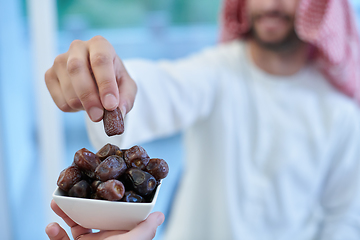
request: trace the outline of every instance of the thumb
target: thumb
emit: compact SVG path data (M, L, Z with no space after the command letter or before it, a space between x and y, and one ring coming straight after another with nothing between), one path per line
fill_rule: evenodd
M70 239L67 234L65 230L57 223L51 223L46 227L45 231L48 236L50 240L70 240Z
M126 239L149 240L154 238L156 233L157 228L164 222L165 217L163 213L159 212L154 212L149 215L148 218L139 224L132 230L130 232L126 233L127 238Z

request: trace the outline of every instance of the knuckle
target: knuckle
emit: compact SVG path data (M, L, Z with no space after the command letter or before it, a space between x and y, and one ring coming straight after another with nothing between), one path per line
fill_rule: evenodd
M113 82L113 81L109 79L105 79L103 80L98 82L98 87L100 91L111 90L112 90Z
M105 41L103 40L107 41L106 40L103 36L97 35L98 36L93 36L95 37L91 38L91 41Z
M60 103L62 104L57 104L58 107L61 111L66 112L71 112L72 110L72 108L66 103Z
M79 98L75 97L76 98L71 98L67 100L67 104L73 109L80 109L82 108L82 104Z
M74 75L78 73L85 67L85 63L81 60L77 58L71 58L73 59L69 59L67 63L67 70L70 75Z
M58 66L61 65L59 66L66 64L66 56L65 54L61 54L59 55L55 58L53 66L54 64L54 66Z
M108 64L112 63L111 62L111 58L107 54L101 53L95 53L91 58L91 66L97 67L98 66L102 66Z
M69 49L74 48L75 48L80 45L84 44L84 41L76 39L77 40L72 41L69 47Z
M82 93L78 96L81 102L85 104L90 102L93 98L93 93L88 91L86 91Z
M51 80L51 79L53 76L52 69L48 69L45 73L44 75L45 83L48 84Z

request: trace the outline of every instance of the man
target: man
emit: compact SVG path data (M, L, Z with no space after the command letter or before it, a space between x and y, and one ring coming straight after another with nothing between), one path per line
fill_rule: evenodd
M48 88L57 106L64 111L75 111L85 109L92 121L88 121L89 136L95 147L99 148L109 141L124 147L183 131L186 154L186 167L168 224L165 239L327 239L356 239L360 238L359 223L359 151L360 133L358 107L350 96L355 97L356 62L359 48L358 39L349 16L349 7L346 1L252 0L227 0L224 5L222 38L224 43L184 59L173 61L152 62L143 60L126 61L124 65L109 43L100 36L85 42L73 41L68 52L57 57L53 67L47 72L45 77ZM110 110L119 107L126 114L124 135L107 139L101 122L104 108ZM321 24L328 23L346 36L331 35L331 30L321 28ZM325 47L341 46L331 51ZM328 45L323 41L329 38Z

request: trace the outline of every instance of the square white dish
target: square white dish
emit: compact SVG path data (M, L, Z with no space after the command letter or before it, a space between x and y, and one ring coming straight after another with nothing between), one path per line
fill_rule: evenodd
M76 223L85 228L103 230L131 230L142 221L145 220L152 210L155 205L161 185L161 182L157 187L152 202L150 203L132 203L117 201L113 201L93 199L79 198L66 196L62 190L58 188L53 192L53 198L57 205Z

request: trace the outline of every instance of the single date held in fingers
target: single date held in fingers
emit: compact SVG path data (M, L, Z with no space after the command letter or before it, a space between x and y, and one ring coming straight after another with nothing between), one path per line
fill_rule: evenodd
M108 136L121 135L124 131L124 126L123 117L121 112L119 108L114 109L116 110L110 111L109 111L105 109L103 119L104 129L106 133Z

